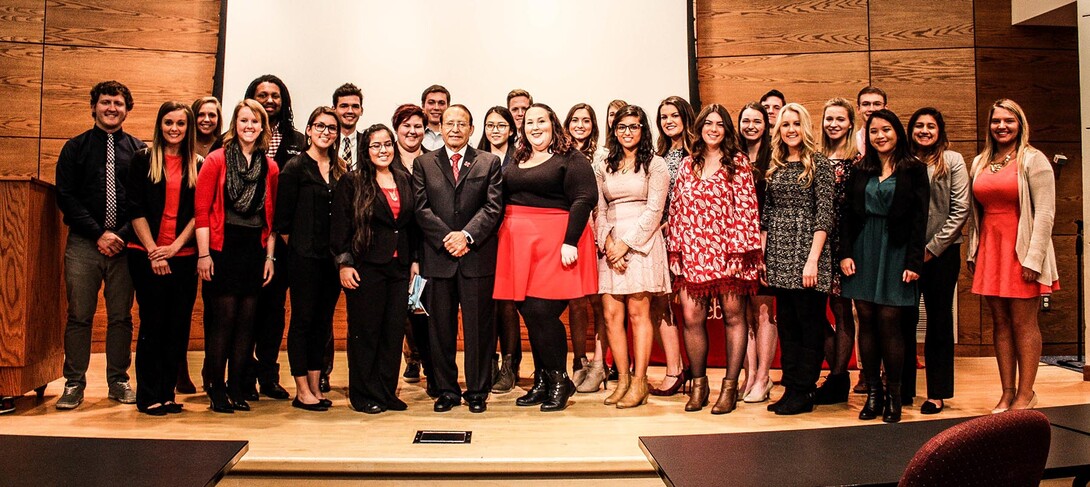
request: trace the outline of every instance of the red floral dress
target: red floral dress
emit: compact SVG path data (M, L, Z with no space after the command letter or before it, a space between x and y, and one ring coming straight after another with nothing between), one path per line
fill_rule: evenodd
M749 295L756 293L762 257L758 203L752 172L745 154L736 153L731 162L734 166L733 177L728 177L726 165L706 179L699 179L692 171L692 157L686 157L680 164L676 182L672 190L668 226L668 254L670 269L674 276L674 290L684 288L691 297L721 294Z

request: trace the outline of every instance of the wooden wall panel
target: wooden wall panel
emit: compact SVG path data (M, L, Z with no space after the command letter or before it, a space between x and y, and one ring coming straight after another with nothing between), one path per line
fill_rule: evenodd
M784 92L789 102L800 102L810 111L816 126L820 117L820 111L825 101L836 96L843 96L853 100L857 91L868 83L868 69L867 52L816 54L755 56L702 59L698 64L698 76L702 103L720 102L730 108L732 116L736 117L738 109L746 103L756 100L769 89L777 88Z
M897 0L870 0L869 7L870 46L872 50L889 50L973 47L974 39L973 10L973 0L959 0L912 2L905 2Z
M134 106L125 123L125 129L140 138L149 141L158 107L162 102L175 99L189 102L210 92L215 66L215 56L207 54L51 46L46 47L45 58L43 108L43 137L68 138L87 130L91 125L88 91L96 83L103 80L115 79L127 85L133 92Z
M27 325L28 315L28 303L32 290L28 271L29 257L34 251L27 248L29 225L26 217L29 209L29 184L22 182L0 180L0 245L0 367L10 367L27 365L27 357L26 336L29 329Z
M1000 98L1009 98L1020 104L1027 113L1031 141L1080 142L1080 123L1078 56L1077 51L1024 49L989 49L977 49L976 58L978 85L978 129L982 139L986 136L988 112L993 102Z
M1016 49L1029 48L1051 49L1055 48L1077 50L1077 30L1073 27L1032 27L1011 25L1011 0L974 0L976 39L976 47L996 47Z
M41 101L42 53L42 46L22 43L0 42L0 100L4 100L4 109L0 111L0 136L26 136L37 137L39 133L39 121Z
M43 180L51 183L55 183L56 163L63 146L67 139L46 139L40 139L40 148L38 177ZM92 123L88 123L84 130L91 128Z
M38 146L39 142L37 138L13 137L0 137L0 176L38 176Z
M867 49L867 0L806 0L789 2L782 0L696 0L695 12L696 19L697 56L702 57L826 52L862 50Z
M890 106L906 125L913 111L924 106L934 106L942 112L946 123L948 137L952 140L972 140L976 138L976 80L973 63L975 54L972 49L934 49L928 50L875 51L871 53L871 83L887 92Z
M78 1L50 1L45 30L45 43L52 44L99 47L112 47L208 53L215 54L218 44L220 2L216 0L200 0L149 2L138 0L82 0Z
M1068 163L1061 167L1053 166L1056 176L1056 213L1053 230L1053 235L1075 235L1077 229L1074 221L1083 218L1082 211L1082 160L1081 147L1079 143L1036 143L1031 141L1033 145L1042 151L1051 161L1056 154L1064 154L1068 159Z
M0 7L0 41L26 42L33 43L41 43L43 39L45 8L46 4L45 0L6 0Z
M1077 307L1076 262L1074 236L1053 236L1053 243L1057 258L1057 264L1060 271L1060 279L1061 289L1052 295L1050 311L1040 313L1039 322L1043 343L1050 343L1057 344L1062 343L1075 344L1077 339Z

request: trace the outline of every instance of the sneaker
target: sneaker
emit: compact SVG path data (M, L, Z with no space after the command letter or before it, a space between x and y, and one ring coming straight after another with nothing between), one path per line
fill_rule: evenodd
M64 391L55 406L57 410L69 410L77 408L83 401L84 397L84 386L79 384L67 385L64 387Z
M406 383L416 383L420 381L421 375L421 370L420 363L415 361L407 363L405 370L403 374L403 378Z
M136 404L136 394L127 381L120 381L110 384L109 387L108 398L115 400L123 404Z

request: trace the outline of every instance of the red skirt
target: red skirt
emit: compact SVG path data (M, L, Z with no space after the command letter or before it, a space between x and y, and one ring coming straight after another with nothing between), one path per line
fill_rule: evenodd
M563 266L561 262L561 250L570 212L564 210L513 205L508 205L498 235L498 252L493 299L523 301L527 296L544 299L567 300L598 293L597 256L592 232L589 223L577 243L578 259L570 266Z

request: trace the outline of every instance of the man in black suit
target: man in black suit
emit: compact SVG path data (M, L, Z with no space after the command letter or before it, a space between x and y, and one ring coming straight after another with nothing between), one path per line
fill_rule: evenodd
M496 228L502 212L501 161L491 153L475 150L467 145L473 132L472 115L464 105L452 105L443 112L441 128L445 146L416 158L413 173L417 220L424 236L420 272L428 281L425 293L425 306L429 313L429 336L434 378L439 395L434 406L435 411L442 412L459 405L463 396L459 387L456 354L459 304L462 308L466 389L464 396L472 413L484 412L491 385L491 356L495 341L493 293L497 248Z
M363 143L362 133L357 131L357 124L362 114L362 91L355 85L351 83L345 83L336 89L332 96L332 104L341 127L339 142L339 151L341 158L345 160L349 170L356 170L358 161L363 160L367 149L362 147Z

